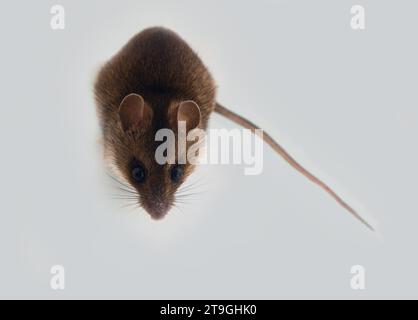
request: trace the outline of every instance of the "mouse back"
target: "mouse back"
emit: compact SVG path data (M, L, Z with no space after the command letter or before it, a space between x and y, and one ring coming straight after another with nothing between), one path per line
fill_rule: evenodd
M193 100L198 104L201 112L201 128L206 129L210 113L215 109L215 84L213 78L196 53L173 31L160 27L155 27L144 30L136 35L114 56L103 66L98 75L95 85L95 94L98 107L98 112L103 122L111 119L115 116L120 103L127 94L136 93L141 95L153 110L157 120L164 122L162 118L166 116L170 101L176 101Z

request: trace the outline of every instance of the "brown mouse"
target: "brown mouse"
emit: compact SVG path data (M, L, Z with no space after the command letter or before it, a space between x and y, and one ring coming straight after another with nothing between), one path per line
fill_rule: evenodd
M95 94L97 109L103 136L105 151L121 176L136 191L138 203L155 219L160 219L169 211L175 200L178 188L194 170L195 165L189 163L181 164L158 164L154 157L156 149L161 142L155 141L155 134L159 129L170 128L175 132L177 120L186 121L187 130L198 128L206 130L210 115L214 111L253 131L259 127L249 121L227 109L216 101L216 87L213 78L196 53L175 32L159 27L153 27L138 33L113 57L103 66L98 74L95 85ZM264 132L263 139L269 145L293 167L328 193L341 205L372 230L374 229L329 187L297 163L271 136Z

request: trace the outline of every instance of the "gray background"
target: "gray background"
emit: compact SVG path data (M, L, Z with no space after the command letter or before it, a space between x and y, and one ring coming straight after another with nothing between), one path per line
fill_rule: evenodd
M1 48L0 75L2 105L0 109L1 176L0 229L0 298L418 298L418 262L416 250L418 214L417 193L417 58L416 33L418 25L416 1L134 1L2 1L0 25ZM104 173L98 127L91 90L96 70L133 35L144 28L162 24L176 31L198 52L217 80L219 101L260 125L275 137L301 162L340 191L365 215L377 221L381 232L375 235L354 219L321 190L292 169L266 146L264 154L264 172L258 176L243 176L243 166L203 166L193 177L202 183L198 199L173 212L163 221L153 222L144 212L121 208L122 203L111 198L116 189ZM66 12L66 30L53 32L50 27L50 7L57 3L64 5ZM366 31L355 31L350 28L350 7L360 3L366 8ZM64 265L66 272L66 290L56 292L50 288L50 267L56 264ZM356 291L350 288L350 267L357 263L366 268L366 290ZM229 121L215 114L211 120L211 128L235 128Z

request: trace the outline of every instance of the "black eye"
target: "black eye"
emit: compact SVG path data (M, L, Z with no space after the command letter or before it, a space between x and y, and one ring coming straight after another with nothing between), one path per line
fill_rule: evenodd
M181 177L183 174L183 168L181 166L177 165L175 165L171 170L171 180L174 182L178 182Z
M142 165L138 164L136 164L132 167L131 172L132 177L136 182L141 183L145 181L146 175L145 170Z

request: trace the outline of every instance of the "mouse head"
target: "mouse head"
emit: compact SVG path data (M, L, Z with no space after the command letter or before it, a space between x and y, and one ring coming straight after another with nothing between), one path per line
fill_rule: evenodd
M194 169L194 165L188 162L184 163L179 163L178 143L179 131L178 121L185 123L186 133L198 127L201 123L201 117L200 110L197 104L191 100L171 102L163 108L156 108L157 112L138 94L129 94L122 99L118 111L118 142L113 144L113 159L119 171L137 194L137 201L154 219L161 219L175 203L176 193L179 188ZM166 144L166 154L172 154L166 157L171 160L164 163L157 162L156 157L157 148L161 149L162 143ZM163 142L155 139L157 131L161 129L169 130L175 139L167 139ZM186 143L186 153L191 143Z

